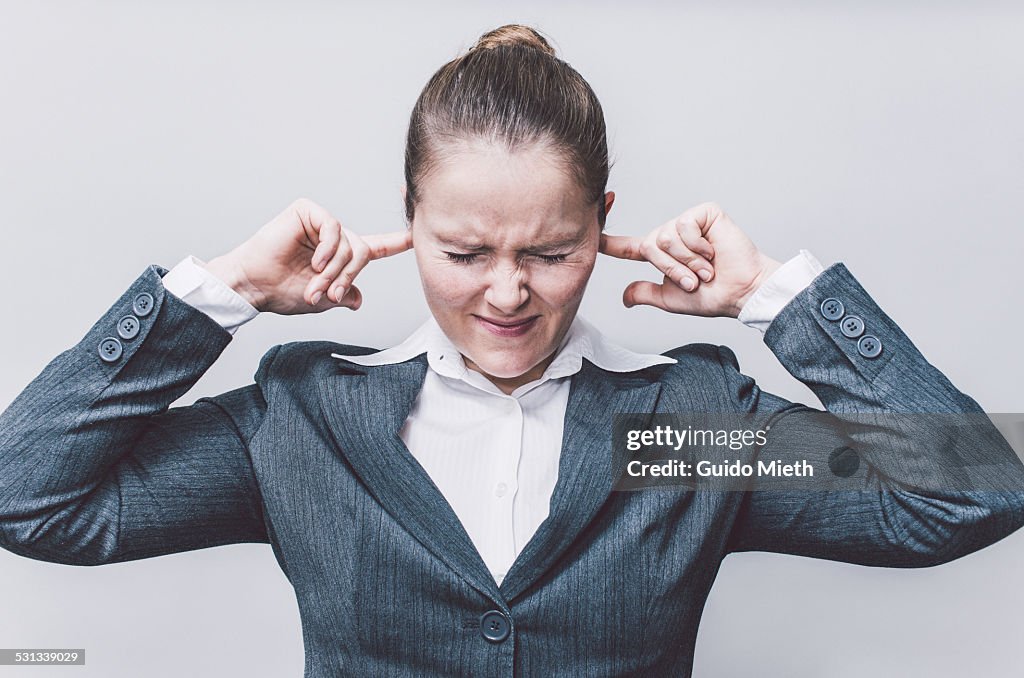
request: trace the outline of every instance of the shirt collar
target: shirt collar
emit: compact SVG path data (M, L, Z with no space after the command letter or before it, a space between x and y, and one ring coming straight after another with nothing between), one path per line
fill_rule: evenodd
M661 364L675 364L676 360L667 356L636 353L614 343L580 316L576 315L554 358L541 378L541 381L569 376L580 371L584 357L599 368L613 372L630 372ZM440 375L462 380L466 380L468 370L459 351L443 332L434 318L432 316L398 346L367 355L348 355L332 354L333 357L368 366L401 363L426 352L430 368Z

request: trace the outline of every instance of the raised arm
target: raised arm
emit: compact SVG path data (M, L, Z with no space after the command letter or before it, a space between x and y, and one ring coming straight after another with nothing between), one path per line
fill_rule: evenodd
M268 542L257 479L248 449L269 405L260 384L277 351L272 349L262 360L253 384L185 407L167 408L193 385L224 350L236 328L262 310L285 315L319 312L338 307L358 308L363 297L352 282L368 261L401 252L412 245L408 231L362 237L341 228L341 223L316 203L299 199L237 248L205 265L190 258L171 271L151 265L74 347L58 355L0 416L0 546L27 557L72 564L109 563L238 542Z
M161 279L166 269L150 265L77 344L53 359L0 416L0 546L23 556L60 563L93 565L141 558L236 542L267 542L260 499L247 447L267 406L257 384L178 408L167 408L202 376L229 343L231 335L211 318L164 290ZM261 362L261 371L273 358L273 350Z
M761 391L752 378L742 374L731 350L720 346L706 359L720 366L732 401L728 409L751 415L769 429L766 444L749 460L810 466L816 475L788 481L755 475L738 497L729 550L769 550L873 565L924 566L952 559L996 541L1024 524L1024 465L975 401L954 387L922 354L840 263L820 273L798 257L783 266L763 255L716 204L705 202L643 237L603 236L602 253L651 263L665 275L662 283L635 281L624 291L624 304L649 304L673 313L735 317L764 331L766 342L790 373L814 391L828 409L825 413Z
M722 363L741 410L769 417L768 443L757 454L758 461L798 465L807 460L816 475L789 482L786 490L776 478L755 478L752 491L741 492L742 502L728 545L732 551L765 550L871 565L910 567L935 565L969 553L1004 537L1024 524L1024 464L977 404L930 364L897 325L882 311L842 263L829 267L777 315L765 334L765 341L786 368L820 397L828 412L793 404L760 390L751 378L741 374L730 350L722 348Z

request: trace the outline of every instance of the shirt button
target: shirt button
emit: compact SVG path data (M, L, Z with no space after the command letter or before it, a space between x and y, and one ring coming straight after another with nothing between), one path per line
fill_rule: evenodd
M490 642L496 643L500 643L507 639L510 633L510 622L506 615L499 611L495 610L491 610L482 615L480 621L480 627L482 636Z
M501 482L496 485L495 490L495 494L498 498L505 496L508 490L508 486L505 482Z

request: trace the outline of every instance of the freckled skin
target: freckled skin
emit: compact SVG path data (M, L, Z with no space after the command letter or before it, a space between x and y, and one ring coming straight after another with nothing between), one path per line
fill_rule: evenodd
M587 204L578 183L562 169L557 153L537 144L510 153L486 142L460 141L456 147L449 147L443 162L421 181L413 222L413 246L427 303L438 324L463 355L467 367L481 373L506 393L541 376L575 317L597 257L600 231L597 203ZM507 323L538 316L524 336L502 338L482 326L478 316ZM455 262L448 253L474 256ZM606 210L610 209L614 193L605 194Z

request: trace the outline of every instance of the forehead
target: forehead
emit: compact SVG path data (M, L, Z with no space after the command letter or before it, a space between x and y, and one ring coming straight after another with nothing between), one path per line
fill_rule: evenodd
M421 182L415 216L415 225L442 239L470 240L489 246L527 246L584 234L591 227L596 227L596 210L593 205L587 205L577 182L568 173L560 156L549 148L535 144L510 152L499 146L482 141L472 142L460 141L458 145L447 147L436 166Z

